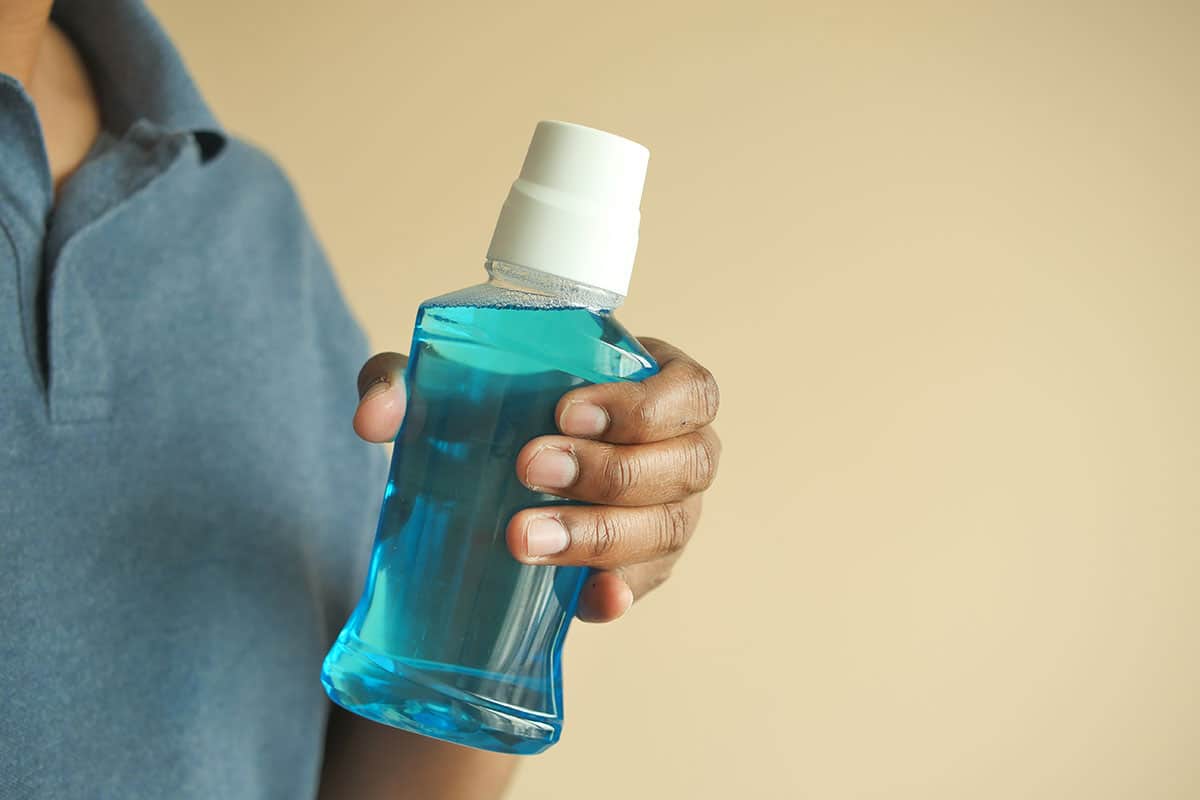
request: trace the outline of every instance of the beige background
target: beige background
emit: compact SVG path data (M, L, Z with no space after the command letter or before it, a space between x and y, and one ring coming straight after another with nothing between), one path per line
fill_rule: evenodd
M1200 346L1196 308L1200 293L1200 16L1195 3L903 3L501 2L497 3L157 1L150 4L164 17L225 124L268 147L294 176L351 301L378 348L406 348L415 305L424 297L476 281L496 213L538 118L561 118L618 131L652 148L639 263L624 319L633 330L678 341L714 370L723 385L726 456L700 532L672 583L616 626L576 628L567 652L567 734L559 747L525 765L513 796L532 800L638 798L1200 798Z

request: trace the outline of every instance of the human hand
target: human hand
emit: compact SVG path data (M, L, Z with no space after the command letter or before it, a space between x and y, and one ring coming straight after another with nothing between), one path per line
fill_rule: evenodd
M680 350L658 339L640 340L660 365L660 373L643 381L589 385L567 392L557 405L556 418L561 435L540 436L526 444L516 459L517 476L530 489L595 504L539 507L522 510L513 516L506 529L508 547L519 561L531 564L590 566L595 569L581 595L577 615L585 621L606 622L622 616L635 600L664 582L693 533L700 514L702 494L714 480L722 444L711 426L719 403L719 389L711 374ZM354 420L355 431L369 442L389 442L395 437L405 412L403 373L406 356L383 352L367 360L357 380L361 399Z

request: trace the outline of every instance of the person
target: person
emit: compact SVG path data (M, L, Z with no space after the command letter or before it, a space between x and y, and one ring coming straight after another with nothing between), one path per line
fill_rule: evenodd
M500 796L517 760L406 734L331 708L317 680L322 657L360 592L385 473L382 449L355 439L346 422L367 442L389 442L403 417L402 356L386 352L364 361L366 346L285 176L265 154L220 128L152 14L133 0L1 0L0 13L0 634L0 798L141 798L488 798ZM645 339L663 371L645 383L579 387L559 403L559 435L527 444L514 467L523 481L593 505L562 507L563 531L527 537L521 513L508 524L508 545L522 562L594 567L577 612L583 620L610 621L666 578L697 523L702 493L713 480L721 445L712 429L719 393L710 373L672 345Z

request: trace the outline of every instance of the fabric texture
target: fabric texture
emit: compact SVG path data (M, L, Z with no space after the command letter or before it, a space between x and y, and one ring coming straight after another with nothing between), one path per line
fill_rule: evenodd
M250 800L315 796L329 706L319 683L320 660L359 595L385 475L384 453L354 438L355 376L368 351L286 177L263 152L221 131L168 40L147 10L134 0L75 0L54 5L54 18L80 49L99 95L105 132L55 202L35 109L18 81L0 74L0 800L76 798Z

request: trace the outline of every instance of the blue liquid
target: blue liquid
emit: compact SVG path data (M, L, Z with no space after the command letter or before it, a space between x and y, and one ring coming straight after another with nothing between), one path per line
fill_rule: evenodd
M536 297L483 285L428 302L419 309L407 371L408 409L396 443L367 583L361 600L325 660L321 679L331 699L348 710L395 727L476 748L516 754L539 753L559 739L562 722L561 646L587 574L584 568L522 565L506 547L505 528L514 512L531 506L564 504L563 499L530 491L516 479L516 454L533 437L556 432L554 410L563 393L581 384L644 378L658 370L650 356L609 314L580 308L530 306Z

